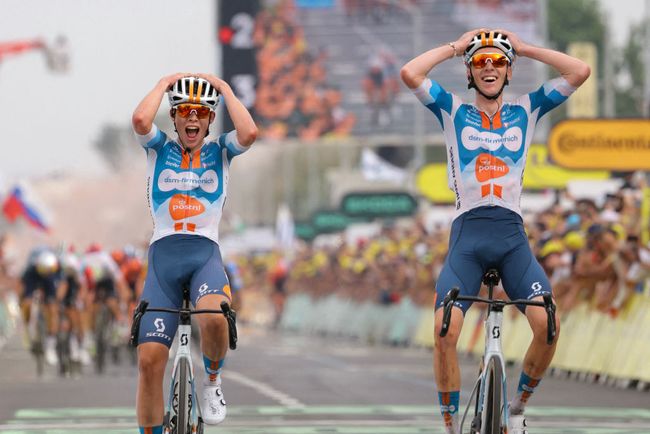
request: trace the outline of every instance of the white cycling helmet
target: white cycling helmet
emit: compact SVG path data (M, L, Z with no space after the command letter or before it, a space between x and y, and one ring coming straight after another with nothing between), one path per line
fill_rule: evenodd
M206 106L213 110L215 110L219 102L219 94L215 88L206 80L198 77L183 77L176 82L167 93L170 105L172 108L180 104L187 103L198 104Z
M79 259L75 254L71 253L66 253L61 256L61 267L63 271L66 275L73 275L81 269L81 265Z
M489 32L482 32L475 35L467 47L464 54L464 60L466 64L469 64L471 58L478 49L485 47L495 47L502 51L507 56L511 63L514 62L516 53L506 35L499 32L491 31Z
M45 250L38 253L36 257L34 262L37 273L42 276L49 276L57 272L59 264L56 255L52 252L48 250Z

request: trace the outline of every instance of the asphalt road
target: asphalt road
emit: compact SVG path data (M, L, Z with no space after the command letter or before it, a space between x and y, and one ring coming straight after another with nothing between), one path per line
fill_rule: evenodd
M229 415L222 425L205 429L207 433L250 433L283 434L339 433L372 434L443 433L432 371L430 350L424 349L361 346L354 342L321 337L288 335L256 328L241 328L240 347L229 355L223 375L223 384ZM51 367L41 379L36 377L35 364L18 337L14 336L0 351L0 434L137 433L134 408L137 370L129 364L111 365L104 376L95 376L91 368L73 378L59 378ZM527 412L531 433L650 433L650 392L616 388L557 375L546 377L532 399ZM477 360L462 359L463 385L470 388L477 369ZM518 366L509 369L510 394L514 390L519 374ZM470 391L464 389L460 401L466 402Z

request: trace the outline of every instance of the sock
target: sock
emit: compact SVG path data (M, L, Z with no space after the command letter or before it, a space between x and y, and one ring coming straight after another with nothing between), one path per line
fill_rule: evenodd
M459 431L458 410L459 404L459 391L454 391L450 392L438 392L441 412L445 425L445 434L457 434Z
M523 414L527 402L537 386L540 384L541 379L534 379L530 377L522 371L517 391L517 396L510 402L510 414L517 415Z
M139 430L140 434L163 434L163 427L164 426L160 425L159 426L149 427L139 427Z
M207 356L203 355L203 360L206 374L208 382L213 383L217 382L217 378L221 372L224 362L224 358L218 361L214 361L208 358Z

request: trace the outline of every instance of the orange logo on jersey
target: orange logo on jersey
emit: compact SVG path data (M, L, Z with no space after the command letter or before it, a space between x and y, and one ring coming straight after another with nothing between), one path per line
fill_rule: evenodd
M197 215L203 213L205 209L204 205L196 199L183 194L176 194L171 199L169 205L169 210L170 214L174 220L179 220Z
M487 153L482 153L477 157L475 169L476 177L479 182L483 182L504 176L509 172L509 166L500 159Z
M225 295L231 300L232 300L231 289L229 285L227 283L222 289Z

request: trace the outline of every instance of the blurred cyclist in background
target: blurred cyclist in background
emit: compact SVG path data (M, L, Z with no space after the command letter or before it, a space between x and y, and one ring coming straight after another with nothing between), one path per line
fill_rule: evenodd
M189 286L191 301L197 309L219 309L222 301L231 302L230 287L225 273L218 243L218 227L226 197L229 165L233 158L247 150L257 137L257 128L251 116L226 82L213 75L180 73L162 78L140 103L133 113L132 121L134 130L148 157L147 195L155 226L148 255L148 268L142 298L148 300L151 306L178 309L182 306L183 287ZM177 314L145 313L141 323L138 351L139 377L137 399L137 416L141 433L161 434L164 408L163 391L163 378L171 343L178 326ZM206 374L201 408L204 421L208 424L220 423L226 417L226 403L223 397L220 374L228 346L228 332L225 318L220 315L199 315L201 346ZM206 139L221 97L224 101L236 130L222 134L214 141ZM174 138L159 130L153 122L166 92L171 108L170 112L177 134Z
M503 30L478 29L463 34L458 40L427 51L407 63L401 70L402 79L426 107L432 111L442 126L447 146L449 188L455 193L457 211L449 239L449 251L437 283L436 330L434 353L434 367L441 409L447 433L459 434L458 406L459 402L460 377L456 348L464 316L471 303L459 302L454 306L449 333L443 338L439 337L443 313L440 309L444 297L451 288L458 287L461 295L477 295L483 274L490 268L498 269L505 290L511 299L542 299L542 294L551 293L550 281L533 255L525 233L519 205L527 150L532 140L534 128L540 118L566 100L590 75L589 66L580 60L559 52L525 43L514 33ZM524 360L517 393L509 405L509 434L525 433L524 407L552 360L557 340L550 346L546 344L547 318L543 307L529 307L521 310L526 314L534 336ZM502 93L512 76L516 56L527 57L553 67L560 75L537 89L510 102L504 102ZM426 77L432 69L444 61L463 55L469 88L475 89L475 103L465 103L456 95L449 93L439 83Z
M236 310L241 309L242 303L240 291L243 287L243 281L242 274L240 268L235 259L230 259L225 261L224 268L225 272L229 283L232 294L232 300L231 307Z
M86 349L83 345L84 339L84 331L81 320L81 312L84 307L82 301L86 292L86 283L81 268L81 262L75 253L67 251L60 254L62 285L62 302L65 315L70 322L72 334L70 341L70 356L73 362L80 362L85 365L90 364L90 357Z
M82 261L83 270L94 306L93 310L95 314L99 303L106 303L110 309L115 320L119 322L126 321L126 317L120 306L127 296L128 292L127 286L120 269L108 251L104 250L98 243L92 243L88 247Z
M56 351L56 336L59 320L58 315L57 292L61 280L60 265L56 254L47 247L38 247L29 254L26 266L21 276L20 305L28 340L31 344L35 336L30 336L28 324L30 323L32 301L35 291L42 291L42 300L47 327L44 342L44 353L46 362L51 365L56 365L58 359Z

